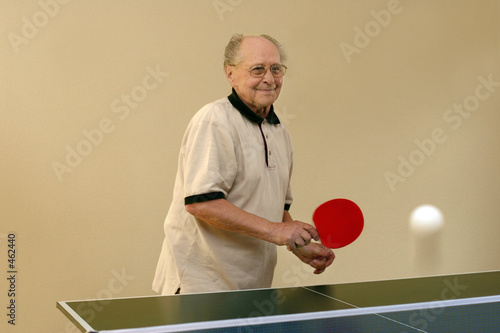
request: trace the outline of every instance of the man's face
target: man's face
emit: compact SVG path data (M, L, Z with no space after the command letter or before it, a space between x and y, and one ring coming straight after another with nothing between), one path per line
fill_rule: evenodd
M239 52L242 60L237 66L226 66L226 75L231 85L242 100L251 110L261 115L266 115L270 108L279 95L284 77L274 77L269 70L270 65L281 64L279 51L275 45L270 41L262 37L252 36L246 36L242 41ZM250 75L250 71L245 69L257 65L262 65L269 69L263 77L254 77Z

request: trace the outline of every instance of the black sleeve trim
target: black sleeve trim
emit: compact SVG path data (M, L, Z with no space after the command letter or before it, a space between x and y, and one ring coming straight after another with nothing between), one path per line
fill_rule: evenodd
M185 197L184 201L186 205L199 202L204 202L217 199L225 199L225 194L222 192L210 192L212 193L208 193L196 195Z
M291 204L285 204L284 209L285 211L289 211L289 210L291 206Z

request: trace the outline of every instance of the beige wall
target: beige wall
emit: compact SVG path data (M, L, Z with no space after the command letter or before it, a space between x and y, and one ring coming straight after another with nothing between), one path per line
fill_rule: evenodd
M291 133L295 149L293 217L309 222L315 206L336 196L354 199L364 211L367 224L361 237L350 246L336 251L337 258L333 266L321 276L314 276L290 254L281 248L274 286L305 285L381 279L432 274L499 269L500 161L498 126L500 122L500 4L495 0L265 1L231 0L170 1L5 1L1 1L0 124L0 248L1 276L6 276L7 233L17 233L17 326L6 325L6 280L1 278L0 306L2 310L0 329L15 332L73 332L73 327L54 307L58 300L151 295L150 286L162 240L162 225L171 197L179 144L189 119L203 105L231 92L222 72L222 51L232 33L268 33L282 42L289 52L289 70L276 109ZM440 207L447 221L437 250L421 258L408 227L408 217L413 208L426 202ZM473 111L460 114L452 111L464 103ZM420 164L409 169L400 165L403 158ZM426 143L427 156L414 141ZM485 87L482 81L490 79L495 83ZM87 156L73 156L71 149ZM393 185L385 178L392 172ZM371 37L358 34L366 29Z

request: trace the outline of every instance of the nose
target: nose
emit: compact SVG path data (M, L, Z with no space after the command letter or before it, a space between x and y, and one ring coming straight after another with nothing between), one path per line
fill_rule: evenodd
M269 67L262 79L262 81L266 83L271 84L275 82L275 77L272 75L271 70Z

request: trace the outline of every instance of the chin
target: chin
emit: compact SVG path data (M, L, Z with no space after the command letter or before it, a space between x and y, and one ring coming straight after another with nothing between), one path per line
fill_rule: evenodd
M267 108L268 107L269 107L275 102L276 98L270 98L266 99L261 99L258 101L258 105L259 104Z
M277 99L279 95L276 91L271 91L273 92L265 93L261 94L259 100L267 102L269 102L269 104L271 104Z

